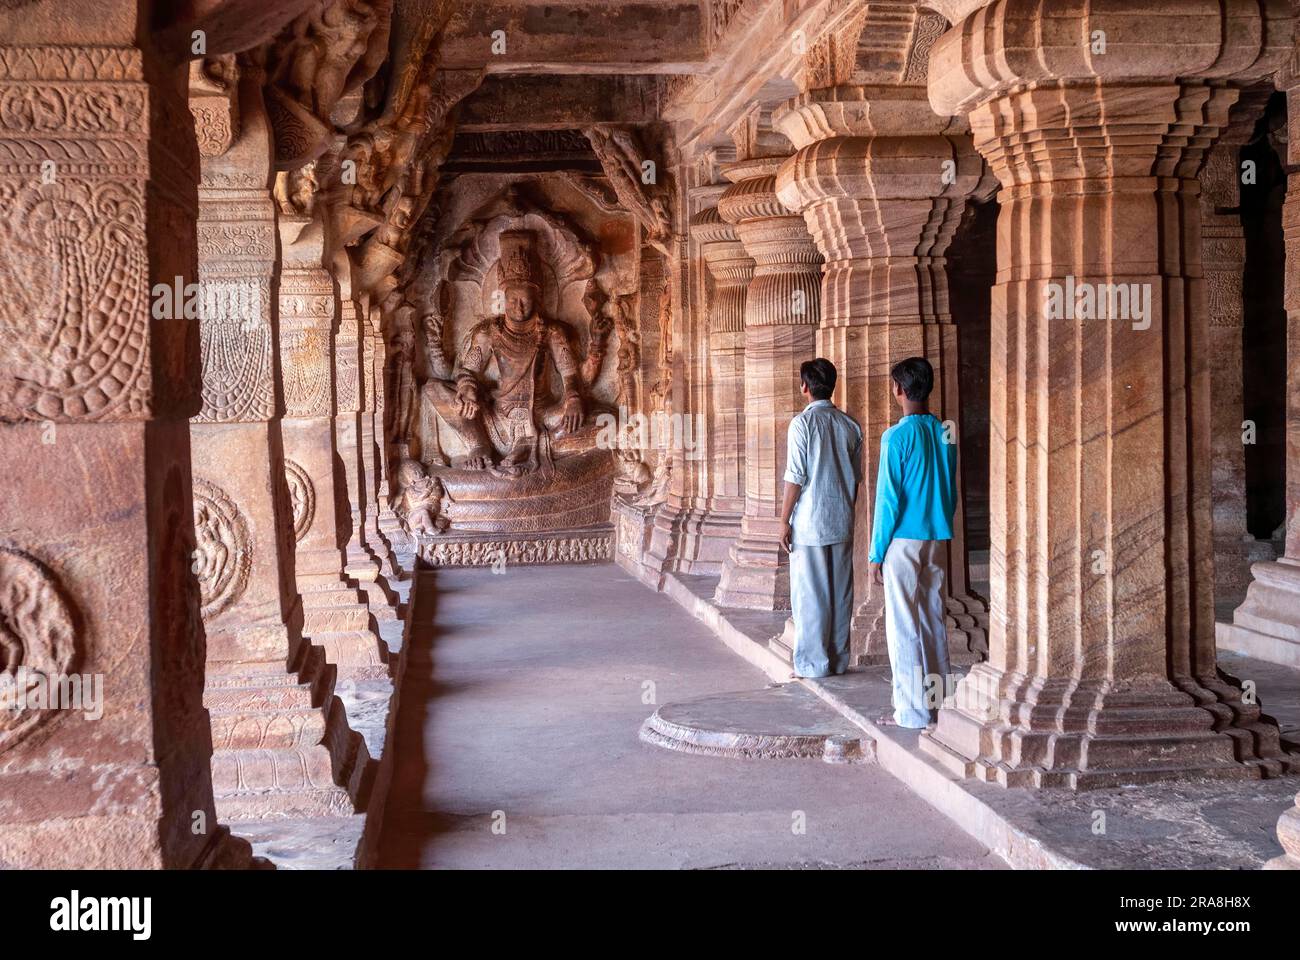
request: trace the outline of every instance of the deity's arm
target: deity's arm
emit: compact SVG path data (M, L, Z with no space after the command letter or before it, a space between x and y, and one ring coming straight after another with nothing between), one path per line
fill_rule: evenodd
M557 325L552 325L549 330L548 342L551 355L563 382L565 400L581 396L579 368L571 346L562 328Z
M471 332L467 338L459 355L455 371L455 378L458 389L471 383L476 390L481 382L491 351L491 337L486 325L481 325Z

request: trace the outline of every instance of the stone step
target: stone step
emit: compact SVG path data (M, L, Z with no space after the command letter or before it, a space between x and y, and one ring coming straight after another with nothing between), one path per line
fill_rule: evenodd
M707 696L662 706L641 726L640 739L657 746L687 753L745 759L817 758L830 762L866 762L874 757L874 743L857 727L826 706L819 697L798 684L782 684L758 690Z
M265 817L308 816L351 814L355 808L348 791L334 784L329 752L322 745L279 749L251 748L214 751L211 763L213 790L220 819L257 819Z
M367 606L349 604L336 606L304 607L303 634L313 637L320 633L344 631L355 631L368 632L369 628L371 612Z
M203 703L211 714L277 712L312 709L314 700L311 688L299 682L287 685L270 685L258 684L205 689Z
M305 709L225 712L210 712L213 745L214 751L299 748L319 745L326 734L326 720L322 710L309 708Z

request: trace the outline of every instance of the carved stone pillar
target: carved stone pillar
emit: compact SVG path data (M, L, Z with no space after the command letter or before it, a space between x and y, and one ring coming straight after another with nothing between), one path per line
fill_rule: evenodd
M365 594L347 581L344 572L344 535L339 522L341 467L334 443L333 339L338 307L333 277L322 266L322 233L316 220L280 215L281 269L279 280L280 355L286 413L281 425L284 440L285 472L292 506L297 584L304 610L304 633L347 678L387 676L383 645L376 634Z
M131 0L65 3L57 13L0 5L0 162L0 491L0 840L0 864L10 868L181 868L248 863L248 847L217 826L209 768L211 732L203 701L203 637L190 558L194 549L187 417L194 403L192 323L169 301L151 300L151 288L193 282L198 157L186 103L185 70L156 62L134 34L144 15ZM48 710L32 698L62 679L75 696Z
M303 643L301 606L294 575L294 521L277 403L274 275L278 236L271 194L271 138L261 96L262 76L250 63L241 62L237 74L233 57L193 66L196 113L203 152L198 225L202 407L191 423L195 525L198 541L194 567L199 579L207 644L205 704L211 713L213 733L212 777L218 813L239 820L349 813L364 763L364 749L320 675L319 658ZM212 121L213 87L238 93L227 144L203 132Z
M1233 613L1232 624L1219 627L1228 634L1227 643L1232 649L1296 667L1300 665L1300 175L1300 80L1288 79L1284 82L1288 103L1287 169L1288 187L1282 214L1286 257L1284 301L1287 313L1286 496L1286 507L1282 556L1275 562L1256 562L1251 568L1251 578L1244 601ZM1293 65L1291 74L1299 72Z
M1223 0L1180 13L1145 0L1065 12L1051 36L1035 30L1041 7L1025 0L998 0L955 26L934 48L929 93L938 113L969 112L974 141L1001 182L998 280L992 300L991 660L974 666L941 709L937 728L921 737L922 746L955 772L1007 785L1089 787L1188 776L1227 778L1268 775L1286 769L1275 728L1217 672L1213 631L1208 320L1201 260L1198 172L1238 93L1223 80L1256 78L1276 65L1279 51L1261 44L1289 42L1290 21L1261 23L1257 4ZM1162 46L1162 74L1181 79L1151 83L1151 25L1158 10L1161 30L1199 43ZM1080 57L1078 37L1105 37L1106 55Z
M388 497L382 486L384 455L383 393L386 350L382 330L381 310L377 303L370 303L365 330L363 349L364 378L361 420L361 447L365 497L364 532L367 549L378 563L381 576L394 579L399 572L393 561L389 542L380 527L381 506L387 507ZM381 619L395 619L395 607L385 603L377 609L376 614Z
M983 164L957 123L933 113L923 87L842 85L808 91L785 104L775 122L800 150L783 166L778 179L779 196L789 208L801 211L826 260L818 353L835 363L840 373L837 395L843 409L858 420L864 432L863 492L858 497L854 547L855 597L852 649L858 663L887 663L883 588L870 581L867 571L882 434L900 417L888 371L909 355L927 357L936 372L930 410L948 425L954 443L960 435L959 417L957 332L949 309L946 255L969 195L980 179ZM944 547L945 595L951 660L973 663L984 644L985 604L969 592L963 517L959 496L952 539Z
M1267 92L1250 92L1233 109L1229 128L1209 153L1201 179L1201 200L1203 253L1210 327L1212 420L1212 491L1216 611L1229 612L1243 601L1250 578L1250 564L1275 559L1271 543L1257 540L1247 530L1246 473L1243 434L1243 335L1244 307L1242 288L1246 241L1240 215L1240 147L1248 140L1268 98Z
M755 265L738 240L733 228L720 218L716 206L708 206L691 219L691 232L714 283L707 321L709 406L705 433L708 449L707 510L702 521L683 533L682 555L692 558L692 573L720 572L727 550L739 535L744 506L744 308L747 286Z
M366 538L365 523L368 498L366 491L365 436L362 426L365 382L367 325L353 296L349 268L345 265L334 269L334 275L339 287L340 320L335 342L336 426L337 452L343 464L343 485L341 489L347 511L346 574L367 594L372 615L377 619L392 619L395 615L395 599L381 573L379 560L370 550Z
M720 605L765 610L789 610L789 557L780 545L787 430L791 419L803 408L799 377L800 363L815 356L816 329L820 316L821 258L802 218L783 207L776 194L776 173L785 156L754 156L725 165L722 171L734 182L718 202L719 214L732 225L755 265L745 304L745 508L740 537L729 552L715 598Z

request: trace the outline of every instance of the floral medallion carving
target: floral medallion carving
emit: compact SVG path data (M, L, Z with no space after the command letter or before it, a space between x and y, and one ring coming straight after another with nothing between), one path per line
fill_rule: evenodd
M295 541L301 541L311 527L314 518L315 502L315 492L309 476L303 468L294 461L286 459L285 464L286 479L290 495Z
M31 709L26 707L15 682L21 677L29 686L42 675L51 680L68 675L77 654L77 643L72 612L62 596L54 575L38 560L17 548L0 545L0 703L0 753L22 740L39 725L67 711Z
M66 176L51 183L18 184L0 181L0 283L7 292L0 300L0 420L45 419L68 420L126 419L146 414L150 383L147 325L149 316L142 202L138 189L119 182L87 183Z
M193 568L200 585L203 619L209 620L221 614L241 596L246 587L251 567L252 549L246 520L234 502L221 488L206 480L195 478L193 483L196 548Z

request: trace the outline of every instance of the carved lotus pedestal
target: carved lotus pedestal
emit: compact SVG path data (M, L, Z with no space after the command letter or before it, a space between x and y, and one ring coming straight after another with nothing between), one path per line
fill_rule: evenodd
M446 534L419 537L419 557L432 566L468 566L522 563L527 564L601 561L611 559L612 529L609 520L615 461L608 450L595 449L557 459L519 477L497 476L493 472L452 467L431 467L428 474L441 482L448 496L443 511L451 526Z

